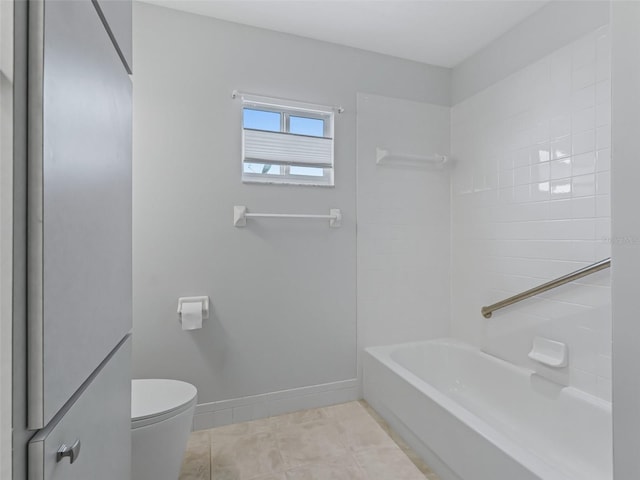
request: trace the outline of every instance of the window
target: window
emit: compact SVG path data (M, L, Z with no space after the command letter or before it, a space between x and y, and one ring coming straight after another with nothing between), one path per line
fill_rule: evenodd
M285 101L245 95L243 99L242 172L242 181L247 182L331 186L334 186L334 156L333 127L334 113L331 108L320 107Z

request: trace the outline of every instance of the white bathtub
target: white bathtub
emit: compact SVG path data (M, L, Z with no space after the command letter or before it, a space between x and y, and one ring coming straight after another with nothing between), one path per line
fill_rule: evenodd
M529 370L512 365L456 340L442 339L430 341L366 349L364 361L364 397L419 454L446 480L612 480L612 446L611 404L570 387L562 387L539 377Z

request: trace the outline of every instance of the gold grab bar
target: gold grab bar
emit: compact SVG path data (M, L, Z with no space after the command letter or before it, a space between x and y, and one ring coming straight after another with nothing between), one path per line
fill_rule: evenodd
M528 298L570 282L599 271L610 267L611 263L611 259L607 258L571 273L535 287L488 306L481 307L481 313L486 318L490 318L494 311L508 306Z

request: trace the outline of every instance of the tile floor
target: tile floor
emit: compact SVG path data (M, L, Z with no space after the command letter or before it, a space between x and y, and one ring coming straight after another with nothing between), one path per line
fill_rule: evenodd
M439 479L429 468L386 424L364 401L360 401L304 411L206 430L193 432L190 437L179 480L435 480Z

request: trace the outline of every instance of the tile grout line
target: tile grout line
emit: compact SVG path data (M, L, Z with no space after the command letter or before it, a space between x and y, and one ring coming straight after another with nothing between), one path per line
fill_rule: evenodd
M206 480L212 480L213 478L214 467L213 463L214 459L213 452L213 435L212 435L210 430L207 431L207 432L209 440L209 447L208 451L209 455L209 479Z

